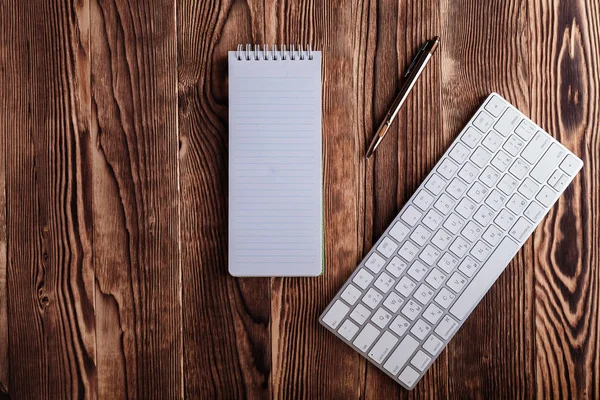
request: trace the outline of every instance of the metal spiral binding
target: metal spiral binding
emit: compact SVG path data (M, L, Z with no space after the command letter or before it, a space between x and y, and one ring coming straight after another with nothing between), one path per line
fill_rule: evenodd
M245 51L242 44L238 44L236 52L236 58L241 61L262 60L270 61L271 60L287 60L288 58L292 60L313 60L313 53L311 45L307 44L305 51L302 45L298 45L297 51L294 44L290 44L288 52L285 45L281 44L281 50L278 50L277 45L273 44L270 50L268 45L264 43L262 51L260 45L255 44L253 49L251 44L246 44Z

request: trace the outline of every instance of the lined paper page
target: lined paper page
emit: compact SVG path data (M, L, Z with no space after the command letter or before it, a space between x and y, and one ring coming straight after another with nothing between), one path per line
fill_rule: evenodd
M321 156L322 152L321 117L321 52L313 52L313 60L291 60L289 56L287 60L238 60L233 52L229 53L229 272L236 276L313 276L321 274L323 253L322 212L322 179Z

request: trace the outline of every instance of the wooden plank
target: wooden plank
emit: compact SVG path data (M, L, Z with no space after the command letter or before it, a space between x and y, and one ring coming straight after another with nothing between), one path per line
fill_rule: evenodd
M10 86L7 82L12 78L9 69L11 53L8 47L10 35L8 30L12 25L12 17L7 7L1 7L0 14L0 82L6 82L0 86L0 400L4 396L8 397L9 383L9 356L8 349L9 345L8 308L7 263L6 208L6 140L10 130L8 115L14 112L14 102Z
M12 398L95 398L96 392L93 290L92 229L89 201L89 123L90 113L89 90L89 26L87 2L32 1L28 2L10 1L2 6L2 12L10 13L11 21L6 28L7 41L2 47L6 89L10 93L7 107L0 108L0 120L5 121L7 129L2 132L10 146L6 146L6 188L8 253L8 328L10 366L10 394Z
M600 172L597 160L600 153L600 91L600 6L599 2L574 1L566 3L553 0L531 2L528 9L530 17L531 79L531 113L537 122L584 161L584 168L558 202L535 235L535 293L536 397L541 398L560 397L583 398L600 398L600 320L599 316L600 292L600 262L598 250L600 246L600 189L598 179Z
M179 260L178 142L177 127L175 2L168 0L138 2L102 0L90 2L93 116L92 123L93 193L95 288L97 332L98 396L104 398L179 398L183 396L181 320L181 280Z
M185 394L191 398L268 398L270 394L271 358L269 342L270 308L270 279L235 279L228 274L227 259L227 184L228 180L227 125L227 51L236 49L238 43L263 43L264 11L262 1L237 2L223 5L218 2L208 1L199 6L196 1L181 0L177 2L180 154L182 266L183 282L183 318Z
M441 1L442 39L441 53L442 63L444 136L453 140L487 95L494 91L498 92L518 108L526 113L529 108L529 66L528 23L532 17L527 15L527 2L518 0L485 2ZM449 397L462 397L467 393L484 398L518 397L529 398L534 396L535 383L533 333L533 268L532 241L530 240L518 254L466 322L447 348L449 376Z
M323 50L323 121L324 181L325 271L323 276L316 278L292 279L273 278L271 309L272 316L273 398L355 398L365 391L365 365L357 353L318 324L318 316L360 260L364 249L363 238L365 231L365 168L364 157L366 137L370 131L370 120L363 115L363 109L370 113L371 67L374 51L373 42L367 35L375 35L375 24L369 21L369 13L373 13L375 5L359 1L343 5L326 2L294 1L266 1L266 43L309 43L316 49Z

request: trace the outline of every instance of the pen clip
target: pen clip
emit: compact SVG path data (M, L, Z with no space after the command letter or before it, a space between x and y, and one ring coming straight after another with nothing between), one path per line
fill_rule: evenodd
M426 41L419 49L416 56L413 59L407 70L403 76L405 78L410 74L413 68L416 63L420 58L421 54L423 53L429 42L430 41Z

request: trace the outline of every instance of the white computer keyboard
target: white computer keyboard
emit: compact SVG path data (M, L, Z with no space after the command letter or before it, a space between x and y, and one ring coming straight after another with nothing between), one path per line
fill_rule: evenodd
M581 168L584 163L496 93L491 93L454 142L347 281L319 318L323 325L407 389L413 388L457 331Z

